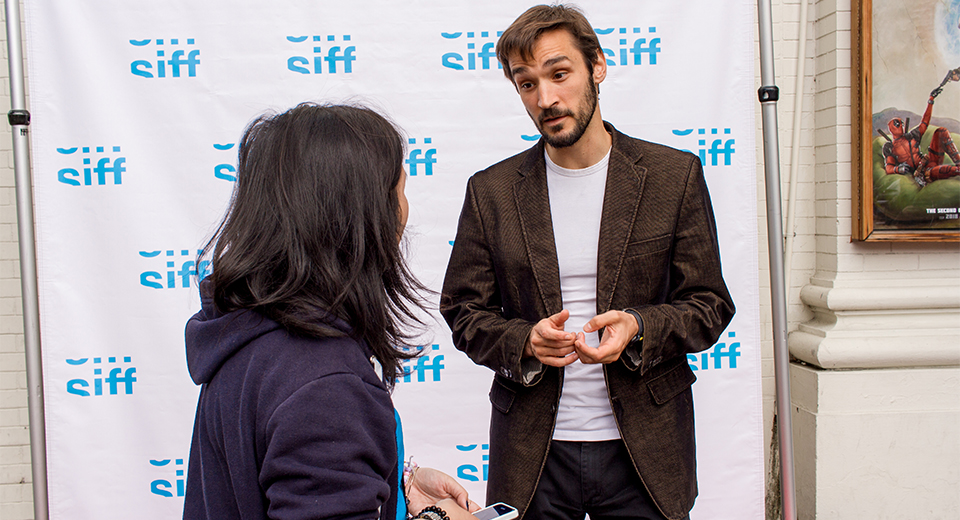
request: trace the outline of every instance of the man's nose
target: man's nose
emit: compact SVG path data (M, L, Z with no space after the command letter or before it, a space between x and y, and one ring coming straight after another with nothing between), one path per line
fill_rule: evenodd
M538 107L542 109L548 108L556 104L558 101L557 89L552 85L548 83L542 83L538 89Z

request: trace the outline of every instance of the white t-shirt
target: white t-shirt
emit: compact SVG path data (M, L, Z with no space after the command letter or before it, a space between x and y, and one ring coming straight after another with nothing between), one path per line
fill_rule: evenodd
M572 332L583 332L583 326L596 315L598 243L605 187L610 154L608 150L607 155L595 165L582 169L571 170L555 165L545 151L547 181L553 228L558 258L563 307L571 313L563 329ZM620 438L610 405L601 364L587 365L577 361L564 367L564 380L553 439L571 441L600 441ZM587 345L596 348L599 344L598 333L585 334Z

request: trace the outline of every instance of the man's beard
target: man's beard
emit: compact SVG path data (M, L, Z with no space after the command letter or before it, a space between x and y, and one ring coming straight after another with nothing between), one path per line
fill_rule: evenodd
M576 108L580 113L576 114L570 110L562 110L550 107L544 110L535 122L543 137L548 144L555 148L562 148L572 146L582 137L593 116L596 109L598 96L595 83L591 76L584 93L585 102ZM574 120L574 127L567 135L549 134L544 131L544 120L561 116L571 116Z

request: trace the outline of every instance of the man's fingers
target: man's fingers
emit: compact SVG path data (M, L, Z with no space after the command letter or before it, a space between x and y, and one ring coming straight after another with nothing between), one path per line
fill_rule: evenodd
M562 330L550 329L543 330L538 327L534 327L534 338L531 339L536 345L538 338L541 344L547 345L549 344L572 343L576 337L576 333L568 332Z
M615 322L618 318L617 311L609 311L596 316L587 322L583 328L585 332L594 332Z
M562 358L576 351L575 346L571 344L566 346L559 347L547 346L535 347L534 350L538 358L553 358L551 357Z
M550 356L539 358L540 362L546 365L557 367L563 367L568 365L574 362L579 358L577 353L575 353L562 357Z
M534 326L531 336L531 342L536 346L540 345L551 346L566 346L561 343L571 342L576 339L576 334L571 332L567 332L563 330L564 324L569 317L569 311L565 309L560 312L542 320ZM543 341L538 342L538 339Z
M564 324L569 317L569 311L565 309L560 312L546 318L537 323L531 330L528 347L534 356L543 363L552 366L560 367L568 365L577 360L575 344L578 339L582 341L583 335L575 332L568 332L563 330Z
M595 364L608 363L614 361L619 358L619 354L618 350L615 346L602 344L596 348L589 347L577 348L577 354L580 360L585 364Z
M608 363L614 361L619 358L619 356L622 351L617 345L607 343L607 344L600 343L602 344L595 350L595 358L601 363Z
M555 346L542 346L534 348L535 356L543 363L551 366L560 367L565 366L577 360L575 345L571 342L565 342L565 345Z
M623 337L623 333L614 333L615 322L610 323L603 325L606 329L597 347L591 347L586 343L584 335L579 335L575 345L577 354L582 363L587 364L604 364L616 361L620 356L627 342Z
M579 351L586 348L589 348L586 342L586 337L585 333L576 333L575 338L574 346L578 352Z
M560 312L546 318L552 323L555 328L562 329L564 324L569 317L569 311L563 308Z
M582 344L582 345L578 343L576 351L579 358L584 364L591 364L600 363L599 356L599 349Z

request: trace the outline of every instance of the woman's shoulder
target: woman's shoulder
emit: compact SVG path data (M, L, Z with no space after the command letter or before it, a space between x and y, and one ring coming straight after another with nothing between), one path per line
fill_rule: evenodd
M261 367L265 378L274 378L281 381L289 381L294 384L301 384L331 376L350 376L355 377L368 384L386 389L375 370L373 364L362 343L349 336L314 338L296 336L282 330L277 330L249 346L253 349L250 361Z
M280 327L250 341L223 363L206 386L207 399L218 401L228 409L219 407L220 413L229 415L254 413L260 422L273 415L273 411L298 394L301 398L328 392L343 394L343 399L351 399L346 393L363 394L361 398L392 404L389 392L381 380L359 342L349 337L307 338L293 335ZM234 406L240 406L248 410L230 410Z

